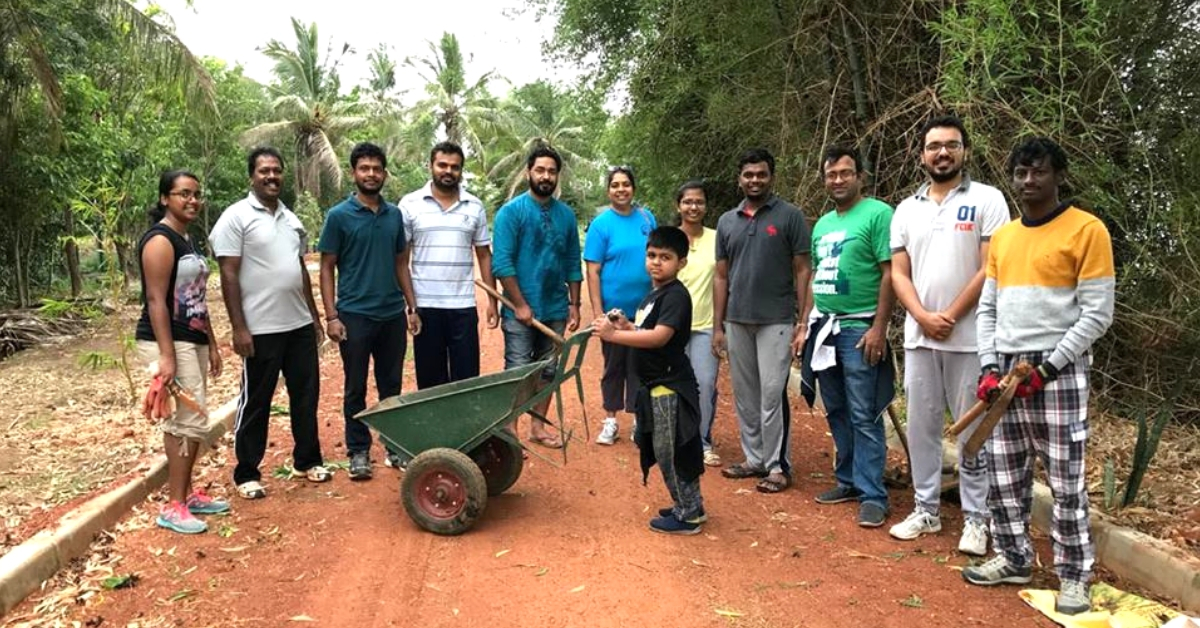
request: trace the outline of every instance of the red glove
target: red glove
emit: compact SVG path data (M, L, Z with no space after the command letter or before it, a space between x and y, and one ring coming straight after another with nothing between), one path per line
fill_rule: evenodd
M987 367L980 377L976 394L978 399L987 402L993 402L1000 394L1000 387L1001 379L999 371L992 367Z
M1046 361L1030 372L1030 373L1017 387L1015 393L1015 397L1026 398L1031 397L1044 389L1045 385L1057 378L1058 371L1054 366Z

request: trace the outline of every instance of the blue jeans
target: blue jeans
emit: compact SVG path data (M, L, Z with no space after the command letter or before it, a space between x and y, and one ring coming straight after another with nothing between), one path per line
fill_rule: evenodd
M500 321L505 343L504 357L506 370L526 365L549 358L556 349L554 342L549 336L531 326L526 326L514 318L505 317ZM566 327L566 320L543 321L545 325L561 335ZM542 380L549 381L554 378L555 370L554 365L550 365L542 372Z
M366 424L352 417L366 408L366 399L368 370L373 357L376 388L380 400L400 394L403 362L406 353L407 333L407 316L402 312L398 318L382 321L346 312L340 312L339 316L346 330L346 339L338 344L343 363L344 379L343 408L347 454L368 453L372 440Z
M704 451L713 449L712 433L717 395L716 383L718 374L719 360L712 352L712 329L692 330L686 350L699 386L700 417L700 433Z
M866 332L867 328L848 328L843 325L839 334L826 341L835 345L837 365L817 373L820 390L832 436L836 445L835 476L839 485L852 488L860 493L859 502L869 502L887 508L887 495L883 482L883 473L886 460L886 439L882 413L878 411L877 386L883 363L871 366L865 362L861 348L855 348Z

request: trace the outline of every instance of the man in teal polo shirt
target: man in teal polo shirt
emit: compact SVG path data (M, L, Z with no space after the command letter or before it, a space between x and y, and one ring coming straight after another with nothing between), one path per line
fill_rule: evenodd
M535 317L561 334L564 328L573 332L579 325L580 289L582 280L581 255L576 215L569 206L553 197L562 163L561 157L552 148L541 146L532 151L527 160L529 191L514 198L500 208L496 215L493 236L493 274L516 309L503 308L502 329L505 340L505 368L510 369L545 359L555 350L551 339L529 325ZM560 436L550 434L541 422L531 418L530 441L547 447L558 448L564 446ZM544 417L549 407L549 396L535 411ZM553 377L553 368L542 376L547 380Z
M385 153L375 144L359 143L351 151L350 164L357 191L327 212L318 247L321 253L320 282L329 338L339 343L344 373L343 411L345 422L345 441L350 460L349 476L353 480L367 480L373 475L370 457L371 438L368 427L352 417L364 409L369 363L373 357L378 398L382 399L400 394L402 368L406 347L406 334L410 321L414 335L420 332L420 318L406 316L406 300L414 302L406 241L400 209L383 199L380 193L387 177ZM387 457L388 466L399 467L401 462L397 454L389 451Z

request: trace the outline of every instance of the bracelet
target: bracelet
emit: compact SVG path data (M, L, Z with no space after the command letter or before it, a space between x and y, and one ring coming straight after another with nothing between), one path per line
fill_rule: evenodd
M326 322L331 322L335 321L339 319L339 317L336 313L332 316L328 316L325 318Z
M569 305L572 306L577 307L581 307L582 303L581 301L568 301Z
M409 315L413 315L417 313L416 308L412 307L407 307L406 310L406 314Z

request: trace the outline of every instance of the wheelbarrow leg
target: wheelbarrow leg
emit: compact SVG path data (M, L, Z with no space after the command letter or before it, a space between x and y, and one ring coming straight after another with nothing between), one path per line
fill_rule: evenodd
M589 442L591 441L589 424L584 401L584 395L582 378L580 373L576 372L574 376L577 389L578 397L580 401L581 412L585 433L585 442Z

